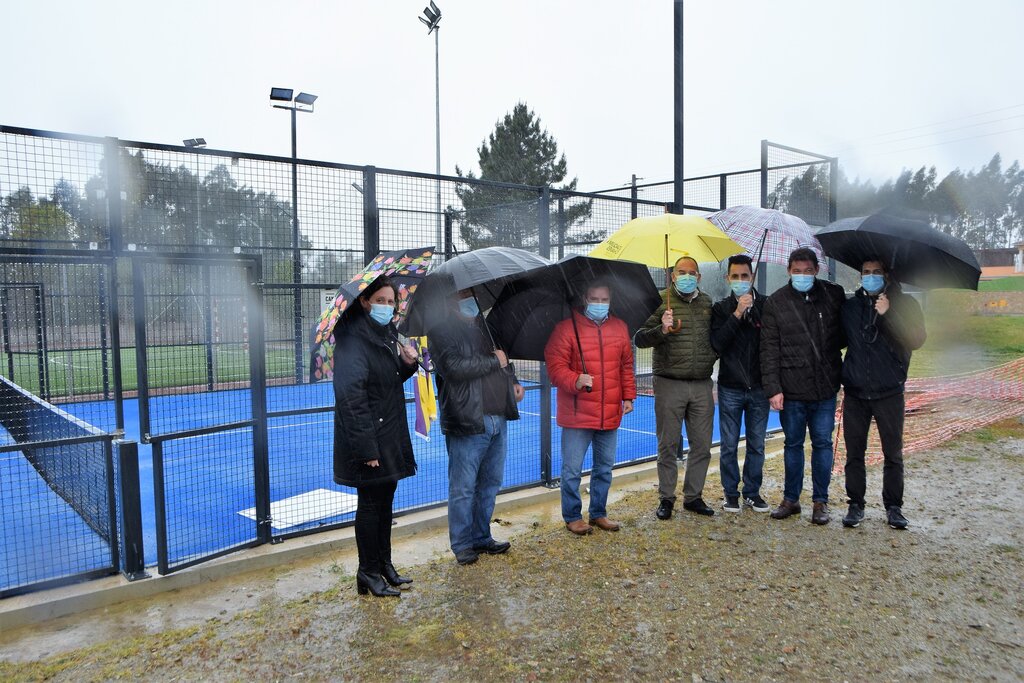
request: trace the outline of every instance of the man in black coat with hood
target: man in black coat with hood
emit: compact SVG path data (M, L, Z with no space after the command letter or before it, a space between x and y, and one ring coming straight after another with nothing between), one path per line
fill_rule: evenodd
M869 427L873 416L877 425L884 456L882 497L889 525L895 529L906 529L908 523L902 512L904 486L902 453L905 405L904 388L912 352L924 344L926 336L923 313L916 300L903 292L878 258L869 258L861 266L861 288L844 303L841 318L848 344L842 370L844 394L842 419L846 450L845 478L849 509L842 523L847 527L857 527L864 519L866 482L865 455Z

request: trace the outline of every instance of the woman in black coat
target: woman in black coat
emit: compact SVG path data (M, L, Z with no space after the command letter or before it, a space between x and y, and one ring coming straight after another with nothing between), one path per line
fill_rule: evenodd
M375 596L399 596L399 591L391 587L403 587L412 580L399 575L391 561L391 533L393 500L398 480L415 474L416 468L409 432L403 383L416 372L417 351L410 345L401 345L392 321L395 313L396 289L387 278L380 277L367 287L337 325L333 384L335 397L334 479L336 483L356 488L358 493L355 530L359 559L356 588L361 595L371 591Z

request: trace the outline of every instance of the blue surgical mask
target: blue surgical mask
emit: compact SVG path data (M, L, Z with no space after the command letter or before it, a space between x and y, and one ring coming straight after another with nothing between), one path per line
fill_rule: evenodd
M698 279L696 275L682 274L683 275L678 275L675 281L675 286L678 293L685 295L692 294L697 288Z
M590 319L596 322L603 322L609 316L609 304L605 303L587 303L585 315Z
M730 281L729 285L732 291L737 298L745 295L751 291L751 282L739 280L737 281Z
M479 313L479 307L475 297L468 297L470 298L460 299L458 303L460 314L465 317L470 318L476 317Z
M794 289L802 293L806 293L813 288L816 277L813 275L799 274L791 275L791 283Z
M862 286L867 293L873 295L879 293L884 288L885 282L883 275L873 274L869 274L867 275L862 275L861 282Z
M392 319L394 315L394 307L386 304L372 304L368 315L379 325L384 326L388 324Z

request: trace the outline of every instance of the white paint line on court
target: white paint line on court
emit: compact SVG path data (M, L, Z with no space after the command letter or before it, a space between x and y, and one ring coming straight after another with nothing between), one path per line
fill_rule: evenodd
M271 526L275 529L285 529L314 521L333 517L355 511L357 503L357 495L320 488L274 502L270 505ZM250 519L256 520L256 511L254 507L237 512Z

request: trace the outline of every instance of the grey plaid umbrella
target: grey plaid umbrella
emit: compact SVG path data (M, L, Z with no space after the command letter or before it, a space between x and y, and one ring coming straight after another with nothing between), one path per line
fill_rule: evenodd
M822 272L828 273L827 261L821 246L810 227L800 218L776 210L745 206L735 206L711 214L706 217L741 246L754 261L787 265L789 254L800 246L810 248L817 254Z

